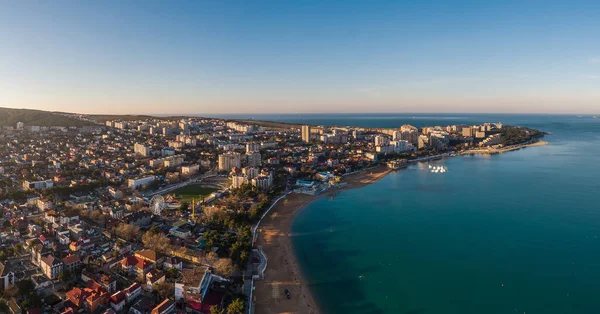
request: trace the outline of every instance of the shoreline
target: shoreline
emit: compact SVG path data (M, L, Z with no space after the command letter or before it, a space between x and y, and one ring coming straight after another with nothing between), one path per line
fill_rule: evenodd
M528 147L544 146L550 143L542 140L538 140L532 143L522 144L518 144L513 146L500 148L483 148L464 151L457 154L461 155L484 154L495 154L513 151Z
M268 265L265 271L263 280L255 281L255 290L253 294L257 300L254 304L255 313L260 314L291 313L314 314L321 313L318 304L315 299L298 264L291 240L291 228L295 215L316 199L334 194L340 191L363 187L377 181L393 171L382 165L374 168L345 176L342 181L346 185L339 188L332 188L318 195L291 194L274 206L262 222L257 234L256 246L261 248L268 260ZM291 299L287 299L284 292L286 288L290 291Z

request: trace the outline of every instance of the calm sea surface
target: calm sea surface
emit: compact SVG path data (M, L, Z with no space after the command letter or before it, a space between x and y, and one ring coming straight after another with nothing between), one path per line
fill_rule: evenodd
M315 201L297 215L293 225L293 243L302 269L318 302L326 313L404 313L409 314L443 313L454 314L521 313L531 314L600 313L600 121L590 117L525 115L370 115L351 115L254 116L255 119L266 119L299 123L349 125L372 127L395 127L408 123L419 126L500 121L506 124L523 125L554 133L544 138L551 144L493 156L469 156L446 159L432 164L447 166L448 173L430 173L426 163L411 166L406 170L391 174L374 184Z

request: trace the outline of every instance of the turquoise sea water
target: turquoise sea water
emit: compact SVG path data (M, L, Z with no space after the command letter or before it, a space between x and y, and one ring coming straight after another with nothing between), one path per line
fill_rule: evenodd
M587 117L563 116L503 116L478 115L447 119L424 118L421 125L438 125L492 121L529 126L553 133L544 139L551 144L493 156L469 156L446 159L433 163L449 168L445 174L430 173L426 163L414 165L403 171L391 174L374 184L315 201L299 213L293 222L293 243L303 272L315 296L325 313L405 313L415 314L438 313L460 314L503 313L551 314L580 313L600 313L600 121ZM356 119L354 123L339 123L331 116L326 124L347 124L373 126L410 123L405 117Z

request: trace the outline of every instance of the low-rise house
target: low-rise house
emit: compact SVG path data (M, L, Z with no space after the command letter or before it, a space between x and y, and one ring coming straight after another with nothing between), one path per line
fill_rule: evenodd
M110 305L115 311L120 312L123 308L125 306L126 296L124 292L120 291L115 293L110 297Z
M81 266L81 260L79 256L75 255L69 255L62 259L62 261L64 265L63 267L64 271L67 271L72 272L80 268Z
M129 308L129 313L138 314L147 314L149 309L155 308L156 302L154 302L153 298L148 296L142 295L142 296L135 300Z
M66 298L72 303L79 308L83 308L91 312L95 312L99 306L108 304L109 294L100 286L96 284L91 281L88 281L88 286L84 288L80 288L76 287L66 293Z
M164 282L166 278L164 273L161 271L154 269L152 270L146 274L146 289L150 292L152 292L153 288L154 287Z
M106 274L102 273L93 273L87 270L83 270L81 273L81 280L87 283L87 282L92 281L96 284L103 287L109 294L116 292L116 279Z
M136 282L131 285L122 291L125 293L127 303L130 303L138 297L141 293L141 286L140 284Z
M134 256L140 258L149 262L153 264L160 264L164 262L164 255L157 252L153 250L145 249L143 250L135 251Z
M184 224L186 225L172 227L169 231L170 234L174 236L182 239L186 239L190 237L192 235L192 231L191 233L192 227L188 224Z
M0 291L3 291L13 286L14 284L14 273L11 268L9 263L5 262L4 263L0 262Z
M180 271L182 271L183 267L183 263L182 262L179 258L171 256L172 257L167 257L163 263L163 269L166 270L170 269L171 268L175 268Z
M148 261L136 256L130 256L121 260L121 267L125 270L131 275L136 275L139 277L144 278L145 274L149 272L154 266L154 264Z
M46 255L40 259L40 267L42 271L48 278L53 279L57 279L59 274L63 271L63 267L64 265L62 261L52 255Z
M182 272L182 278L180 282L175 283L175 291L174 296L176 301L185 300L186 306L186 312L191 313L209 313L211 308L222 304L223 297L223 293L214 292L210 290L211 285L215 277L214 276L207 267L196 267L192 269L187 269Z
M175 305L176 305L174 301L167 299L165 299L151 311L151 314L170 314L175 313Z
M151 222L151 216L152 216L150 212L146 210L140 210L142 211L135 212L122 218L122 222L126 223L127 224L132 224L136 225L140 227L144 227L148 226Z

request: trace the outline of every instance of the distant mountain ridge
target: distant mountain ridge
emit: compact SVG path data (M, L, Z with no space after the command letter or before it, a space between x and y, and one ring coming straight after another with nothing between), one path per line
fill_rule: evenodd
M0 107L0 126L16 126L17 122L23 122L25 125L48 126L79 127L84 126L95 125L91 122L85 121L74 118L53 112L37 110L5 108Z

